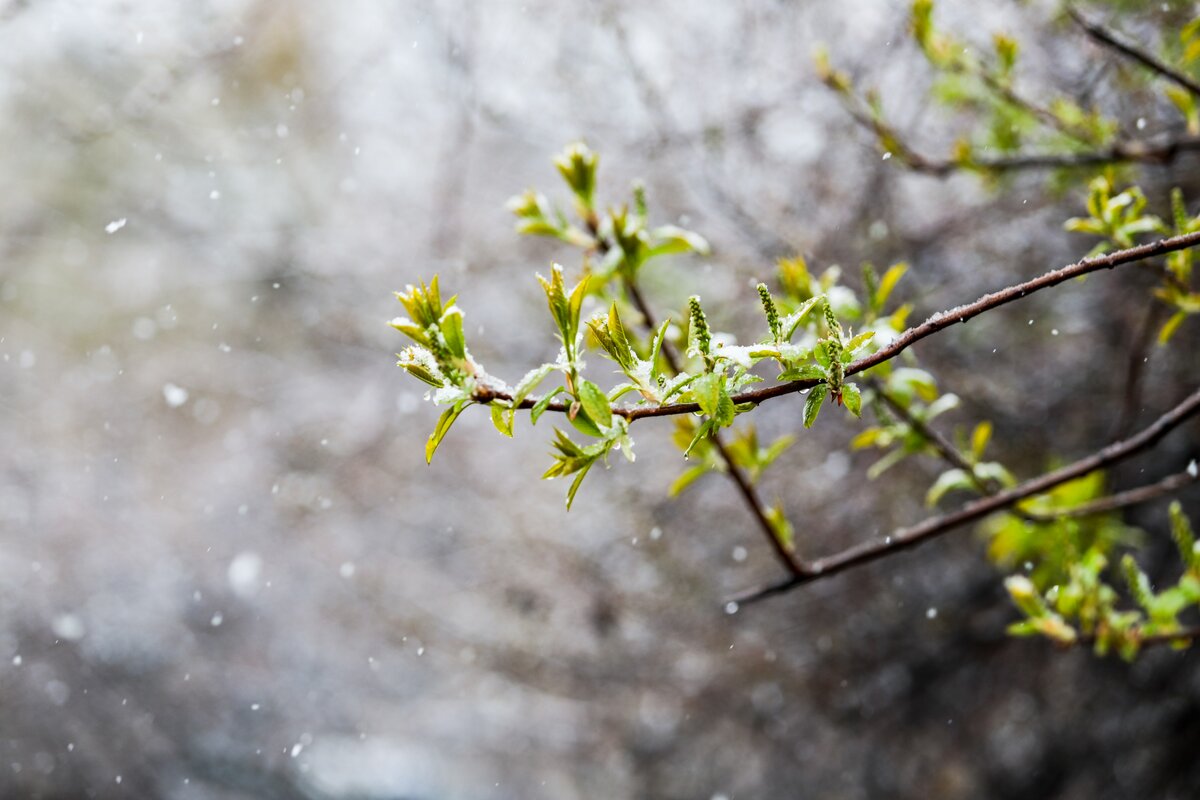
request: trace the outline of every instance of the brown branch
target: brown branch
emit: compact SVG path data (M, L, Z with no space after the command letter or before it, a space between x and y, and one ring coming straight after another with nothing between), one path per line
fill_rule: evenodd
M1044 493L1057 486L1130 457L1153 446L1173 429L1200 410L1200 388L1182 402L1164 414L1149 426L1130 438L1111 444L1091 455L997 494L970 502L954 512L929 518L913 526L897 530L887 537L859 544L827 557L808 562L809 572L802 576L791 576L787 580L734 597L731 601L743 605L762 600L774 595L786 592L801 585L845 571L915 547L967 523L978 520L1028 497Z
M853 119L869 131L881 142L888 142L898 162L912 171L937 177L945 177L964 170L991 171L997 172L1042 169L1084 168L1123 163L1169 164L1184 152L1200 151L1200 136L1180 136L1158 140L1126 139L1101 148L1079 152L1055 153L1021 153L1003 156L938 159L926 156L912 149L893 128L874 116L866 109L848 102L846 109Z
M929 442L942 459L952 466L964 471L979 493L985 495L994 495L1003 487L993 479L984 480L975 472L974 465L944 436L914 415L891 395L876 381L872 381L872 387L897 414L915 431ZM1013 512L1029 522L1050 522L1052 518L1018 509Z
M1174 474L1156 483L1125 491L1071 508L1055 512L1056 517L1080 517L1111 512L1122 508L1147 502L1169 494L1200 479L1200 473L1190 469Z
M973 302L935 314L922 323L907 330L885 347L848 365L845 370L846 377L872 368L893 358L920 340L958 323L964 323L986 312L1041 290L1093 272L1136 262L1200 245L1200 232L1193 232L1106 254L1084 259L1029 280L983 296ZM738 393L731 398L735 404L756 404L811 388L822 381L805 379ZM632 422L640 419L694 413L700 410L697 403L676 403L658 406L615 407L612 412ZM510 393L485 386L476 386L474 400L483 403L498 399L512 399ZM546 410L565 413L570 409L564 402L551 402ZM519 408L531 408L539 401L535 398L525 398Z
M1122 508L1147 502L1169 494L1200 479L1200 472L1191 467L1156 483L1118 493L1070 508L1046 513L1035 513L1016 508L1012 512L1028 521L1038 523L1051 523L1058 519L1075 518L1111 512ZM942 435L917 418L875 381L873 387L884 400L910 427L927 440L947 463L965 472L982 495L993 495L1001 488L993 481L984 481L976 475L970 462ZM1128 435L1128 430L1122 430L1117 437Z
M894 412L901 417L910 428L915 431L930 444L942 459L952 466L965 472L969 479L979 492L986 495L993 494L998 489L993 481L984 481L976 473L973 465L947 438L914 415L877 381L871 380L871 386Z
M765 507L743 470L733 462L732 456L718 434L715 432L709 437L729 468L729 473L770 544L777 557L789 570L795 576L807 575L810 571L807 565L785 546L766 513Z
M1186 89L1195 96L1200 97L1200 82L1196 81L1137 46L1123 40L1100 24L1090 21L1075 8L1068 5L1067 13L1092 39L1126 57L1138 62L1163 78L1173 82Z
M1168 164L1184 152L1200 151L1200 136L1181 136L1157 142L1138 140L1130 140L1117 142L1108 147L1086 152L1021 154L988 158L952 159L939 160L926 157L907 149L904 157L900 159L905 166L914 171L938 177L945 177L953 173L965 170L994 171L1010 171L1034 169L1084 168L1123 163Z
M718 431L714 431L708 436L726 466L729 475L781 563L794 575L806 574L806 566L782 542L768 516L765 507L745 472L737 465ZM645 327L654 332L658 328L656 318L633 278L625 277L625 286L635 306L642 316ZM676 374L682 373L682 364L673 346L664 339L662 346L662 353L672 371Z
M1030 100L1019 94L1006 82L999 79L992 73L983 68L973 74L981 80L995 93L1012 106L1025 111L1039 119L1045 125L1084 145L1092 146L1098 143L1094 135L1084 127L1068 122L1053 111Z
M1148 306L1135 335L1134 341L1130 346L1126 370L1125 387L1121 410L1114 436L1119 437L1127 435L1134 425L1142 398L1143 377L1146 364L1153 349L1154 333L1160 314L1161 307L1157 300L1152 300Z

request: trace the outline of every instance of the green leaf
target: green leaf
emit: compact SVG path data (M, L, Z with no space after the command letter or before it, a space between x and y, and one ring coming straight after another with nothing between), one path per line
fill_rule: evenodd
M568 302L569 324L569 331L572 341L578 332L581 314L582 304L587 292L589 277L585 274L583 278L578 282L572 291Z
M657 227L649 233L654 241L647 256L649 258L656 257L662 255L689 252L695 252L706 256L710 251L709 244L704 238L694 233L675 226L668 226Z
M1197 547L1195 537L1188 518L1183 512L1181 504L1177 500L1172 502L1169 508L1172 536L1180 553L1181 558L1187 569L1200 574L1200 551Z
M568 490L566 501L566 507L569 512L571 508L576 495L584 479L594 463L594 459L577 472L576 476Z
M456 306L451 305L446 310L439 321L439 328L450 352L456 357L461 359L466 357L466 348L463 327L463 314Z
M1186 121L1187 133L1194 136L1200 134L1200 111L1197 107L1196 99L1189 91L1181 87L1167 85L1165 91L1170 101L1174 104Z
M683 453L685 459L687 459L693 449L702 442L706 441L709 436L716 426L713 419L707 419L703 424L698 427L694 436Z
M805 428L811 428L814 423L824 401L826 392L824 385L818 385L810 390L805 400L804 415L803 423Z
M993 429L991 422L987 421L982 421L976 425L972 433L971 440L971 451L975 460L979 460L983 455L990 440Z
M577 142L567 146L561 154L554 158L554 164L584 209L592 209L598 162L598 156L582 142Z
M511 438L513 435L513 426L515 413L515 409L509 408L497 402L490 403L491 417L493 424L500 433Z
M784 550L790 553L794 551L794 528L786 516L782 507L778 505L774 505L766 509L765 516L771 527L772 532Z
M431 463L433 455L443 439L457 418L470 403L466 402L460 402L449 408L439 417L433 432L428 439L425 450L427 464Z
M398 354L398 360L397 365L406 370L409 374L434 387L441 388L447 385L447 381L432 353L419 345L411 345Z
M566 391L564 387L560 386L544 396L535 404L531 410L531 424L536 425L537 421L557 395Z
M792 313L786 316L782 321L782 341L789 341L797 328L822 299L822 295L817 295L806 300Z
M942 414L957 407L960 402L956 394L948 393L939 397L930 404L925 411L924 418L926 422L930 421Z
M570 316L569 305L566 297L562 266L558 264L553 264L551 279L547 280L539 274L537 278L546 294L549 309L559 331L560 336L569 353L573 343L573 338L570 334Z
M874 480L908 456L906 449L898 448L889 452L877 461L869 468L867 473L870 480Z
M850 448L853 450L858 450L873 446L879 441L884 432L881 428L876 427L872 427L861 431L850 441Z
M1161 328L1157 338L1158 343L1160 346L1168 343L1187 316L1186 312L1182 311L1176 311Z
M526 373L514 390L512 404L515 409L540 383L547 376L555 369L556 365L552 364L544 364Z
M691 387L691 392L703 413L711 417L716 416L721 395L723 376L713 373L706 373L696 378Z
M982 462L975 465L974 472L982 482L993 481L1005 488L1010 488L1016 485L1017 481L1015 476L1002 464L998 462Z
M682 473L673 481L668 490L668 496L672 498L676 497L684 491L693 483L702 476L711 470L708 464L698 464L687 469Z
M604 434L600 427L594 422L582 408L582 403L576 401L572 403L567 415L569 421L575 429L588 436L599 438L603 438Z
M936 505L944 495L953 490L965 490L974 488L974 484L968 473L961 469L951 469L942 473L928 491L926 498L926 504L931 507Z
M1136 602L1147 612L1153 611L1155 596L1148 577L1140 569L1131 555L1127 553L1123 557L1121 563L1122 571L1131 595Z
M788 381L807 380L827 380L829 371L818 364L811 363L788 369L780 375L780 379Z
M935 380L927 371L909 367L901 367L894 370L888 378L888 387L892 392L897 393L908 399L915 395L925 402L932 402L937 399L938 394Z
M856 417L861 417L861 395L860 390L856 384L852 383L842 385L842 399L847 409Z
M627 332L619 317L616 303L614 302L611 307L607 319L607 329L616 349L622 356L617 358L618 363L626 370L634 363L634 356Z
M669 319L663 321L655 333L651 345L648 360L651 366L651 370L650 377L652 382L656 382L660 373L660 354L670 322Z
M762 454L759 460L759 467L764 469L769 466L786 450L795 442L796 436L787 434L780 437L769 446Z
M601 389L591 381L582 380L579 387L579 398L584 412L599 429L606 429L612 425L612 411L607 397Z
M843 361L849 362L852 358L857 350L866 345L875 335L875 331L866 331L853 337L845 346L842 357Z
M732 425L737 412L732 400L723 384L720 388L716 412L713 417L714 422L720 427L727 427Z

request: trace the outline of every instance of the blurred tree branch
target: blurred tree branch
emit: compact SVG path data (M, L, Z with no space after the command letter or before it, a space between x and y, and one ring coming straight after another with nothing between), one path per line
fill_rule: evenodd
M812 582L917 546L963 525L1009 507L1023 499L1044 493L1057 486L1126 459L1153 446L1175 428L1200 411L1200 388L1139 433L1125 440L1114 443L1090 455L1058 469L1022 483L1015 487L969 503L954 512L929 518L915 525L897 530L887 537L853 546L833 555L809 562L807 575L791 577L781 582L746 592L731 598L731 602L746 605L786 592L801 585ZM1148 493L1146 500L1158 494Z
M910 328L885 347L848 365L844 371L847 376L859 373L892 359L917 342L955 324L964 323L986 312L1029 295L1035 292L1099 270L1112 268L1191 248L1200 244L1200 232L1194 232L1087 258L1048 272L1038 277L983 296L973 302L937 313L919 325ZM768 400L810 389L823 382L815 379L803 379L738 393L731 398L735 404L760 404ZM612 408L612 413L633 422L640 419L696 413L701 410L697 403L670 403L657 406ZM473 398L476 402L486 403L496 400L512 400L512 393L481 384L476 388ZM545 410L567 414L570 404L556 401L545 406ZM524 398L517 408L532 408L538 404L540 398Z

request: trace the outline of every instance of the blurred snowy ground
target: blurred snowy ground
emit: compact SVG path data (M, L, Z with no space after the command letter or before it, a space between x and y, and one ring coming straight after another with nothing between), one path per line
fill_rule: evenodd
M664 490L681 467L666 426L638 428L639 461L591 477L568 517L560 483L542 483L548 426L501 441L482 413L465 415L428 468L421 450L437 414L394 364L393 290L438 272L466 311L472 351L494 373L514 379L555 350L534 272L568 252L514 236L503 201L531 184L559 195L549 156L581 135L601 153L601 193L616 202L640 175L659 219L688 223L715 243L711 261L680 260L647 277L647 290L666 311L699 286L721 327L751 331L752 279L769 277L774 256L806 251L821 263L914 259L905 292L924 314L1071 258L1079 245L1056 232L1065 213L1034 178L992 198L973 180L938 182L889 170L811 74L816 42L889 93L897 117L936 146L954 137L917 98L926 74L904 37L903 4L434 2L35 2L0 4L0 560L0 795L5 797L336 798L695 798L840 797L1120 796L1129 781L1168 790L1194 782L1199 688L1194 657L1148 658L1132 670L1001 638L1010 611L970 533L729 618L721 597L778 574L730 489L714 477L674 504ZM1007 458L1039 469L1048 437L1029 434L1015 397L1063 420L1081 391L1113 391L1113 373L1069 366L1120 352L1122 283L1105 275L1072 295L1034 300L923 351L973 412L995 417ZM829 453L854 434L850 422L827 420L787 456L765 493L785 499L812 548L825 551L919 517L932 463L858 492L869 456ZM1050 429L1059 451L1090 450L1111 420L1082 419ZM1011 15L962 5L950 17L984 31ZM793 429L799 410L782 403L760 415L767 434ZM1052 325L1065 333L1036 365L1019 355L1029 343L1046 346Z

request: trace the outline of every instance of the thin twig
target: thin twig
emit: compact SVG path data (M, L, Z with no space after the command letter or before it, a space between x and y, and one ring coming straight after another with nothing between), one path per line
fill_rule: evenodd
M1030 512L1015 507L1012 512L1028 521L1038 523L1051 523L1062 518L1075 518L1111 512L1122 508L1147 502L1169 494L1200 479L1200 473L1193 466L1156 483L1124 491L1067 509L1055 510L1045 514ZM877 382L873 382L873 388L885 401L910 427L927 440L947 463L966 472L971 481L982 494L991 495L1000 490L995 481L985 481L976 475L969 461L942 435L914 416ZM1125 436L1129 432L1124 429L1118 436Z
M1115 433L1118 438L1127 435L1134 425L1142 398L1142 379L1149 356L1152 351L1153 333L1160 315L1161 306L1157 300L1152 300L1146 310L1129 351L1122 406Z
M1086 18L1074 7L1068 6L1067 12L1076 23L1094 40L1141 64L1165 79L1169 80L1186 89L1195 96L1200 97L1200 84L1196 81L1137 46L1122 39L1101 25Z
M766 513L765 507L743 470L735 464L726 446L717 433L715 432L709 437L729 468L729 474L737 486L745 501L780 561L796 576L808 574L809 568L794 552L785 546Z
M973 464L944 436L914 415L876 381L872 381L872 387L891 408L915 431L929 442L944 461L964 472L981 495L994 495L1003 487L993 479L983 480L976 472ZM1018 508L1013 513L1030 522L1048 522L1053 520L1049 517L1025 511Z
M994 481L985 481L976 474L973 464L943 435L915 416L877 381L872 380L870 385L892 410L903 419L906 424L928 442L945 462L966 473L967 477L981 494L993 494L998 489Z
M1136 262L1200 245L1200 231L1080 260L1070 265L1050 271L1038 277L983 296L973 302L935 314L922 323L907 330L885 347L848 365L845 370L846 376L854 375L892 359L917 342L955 324L964 323L986 312L1044 289L1093 272ZM738 393L731 398L735 404L760 404L768 400L796 393L820 384L820 380L804 379ZM697 403L676 403L657 406L615 407L612 412L632 422L641 419L695 413L700 410ZM485 386L477 386L473 399L484 403L499 399L511 399L510 393ZM551 402L546 410L565 413L570 409L564 402ZM538 398L525 398L519 408L531 408L538 402Z
M766 509L747 475L736 463L718 431L714 431L708 436L727 468L727 473L738 489L745 503L772 547L777 557L793 575L804 575L807 568L781 540L767 515ZM645 327L652 331L658 329L656 318L632 277L626 277L625 286L635 306L642 316ZM682 373L682 363L672 344L664 340L661 350L664 357L674 374Z
M973 501L950 513L929 518L913 526L897 530L887 537L854 545L834 555L808 562L809 573L803 576L792 576L782 582L749 591L731 599L740 605L756 602L819 579L828 577L914 547L967 523L980 519L1028 497L1045 493L1052 488L1123 460L1151 447L1176 427L1200 410L1200 388L1182 402L1164 414L1149 426L1130 438L1111 444L1091 455L994 495Z
M1051 153L1028 153L991 157L960 157L941 159L926 156L912 149L893 128L871 114L869 110L849 102L846 106L847 111L858 124L870 131L880 141L889 143L896 161L912 171L937 177L945 177L966 170L999 172L1042 169L1084 168L1123 163L1169 164L1184 152L1200 151L1200 136L1185 135L1157 140L1127 139L1115 142L1109 146L1081 152Z
M1021 154L988 158L972 157L968 159L956 158L941 160L926 157L907 149L901 161L905 166L914 171L938 177L944 177L963 170L994 171L1012 171L1034 169L1082 168L1124 163L1168 164L1184 152L1200 151L1200 136L1181 136L1157 142L1137 140L1116 142L1108 147L1086 152Z
M1158 482L1108 496L1071 508L1055 512L1055 516L1062 518L1075 518L1111 512L1122 508L1147 502L1172 493L1183 487L1200 480L1200 473L1190 469L1174 474Z

